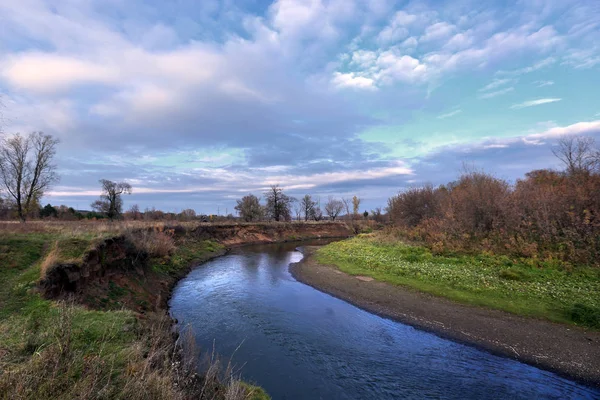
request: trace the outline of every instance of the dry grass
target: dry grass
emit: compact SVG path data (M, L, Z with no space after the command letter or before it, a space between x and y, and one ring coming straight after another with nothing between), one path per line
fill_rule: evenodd
M58 249L57 242L55 241L53 246L44 259L40 264L40 279L44 278L49 270L60 261Z
M144 251L151 257L159 257L157 258L167 257L173 254L176 249L174 237L174 229L164 229L159 228L155 230L130 231L127 235L128 240L139 250Z
M165 315L151 314L137 326L134 339L125 347L114 347L119 329L110 326L97 342L98 348L92 352L82 342L82 337L74 328L82 311L80 307L64 302L59 304L57 312L50 322L51 329L41 338L29 339L31 356L25 362L6 368L0 376L0 399L116 399L147 400L196 399L235 400L250 399L263 392L242 383L229 369L222 370L218 358L212 357L205 376L197 375L196 352L188 350L194 347L191 334L184 336L182 340L174 341L171 332L171 320Z
M163 231L171 227L178 226L186 228L192 228L204 226L280 226L288 224L299 225L312 225L343 224L344 220L336 221L322 221L262 222L236 222L232 221L220 222L179 221L175 220L169 221L116 221L112 222L100 220L60 221L49 220L33 220L26 223L21 223L17 221L0 221L0 233L30 234L31 233L48 233L59 234L66 237L72 236L75 237L93 234L100 236L123 234L129 231L136 230L152 230Z

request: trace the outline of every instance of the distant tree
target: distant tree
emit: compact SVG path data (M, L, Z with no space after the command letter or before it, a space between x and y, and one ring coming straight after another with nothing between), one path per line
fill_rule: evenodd
M323 213L320 207L318 205L313 208L311 218L316 221L319 221L323 219Z
M368 211L365 210L363 214L363 216L365 220L368 219L369 214Z
M312 199L311 195L307 194L300 200L300 204L302 212L304 216L305 221L309 221L308 220L313 218L315 214L315 212L316 202L312 200Z
M566 165L566 172L570 175L575 175L580 173L589 174L600 167L600 152L595 146L595 142L593 138L589 137L575 136L564 136L558 140L558 147L552 150L554 155Z
M260 198L252 194L248 194L241 199L237 201L237 205L233 208L238 212L241 219L247 222L259 221L264 218L264 209L260 203Z
M15 203L19 219L25 223L28 214L39 208L38 203L46 191L54 183L58 180L58 176L55 172L56 168L53 161L59 141L51 136L38 132L33 132L25 137L18 134L0 141L0 183Z
M370 213L374 220L379 223L383 222L383 216L381 207L378 207L373 210L371 210L371 213Z
M347 198L342 198L342 202L344 206L345 214L346 216L350 216L351 214L351 210L352 200Z
M48 218L52 217L57 218L58 216L58 210L50 204L45 205L40 211L40 217L43 218Z
M141 220L143 217L142 213L141 213L138 205L137 204L133 204L127 212L125 212L125 217L126 219L137 220Z
M331 196L328 199L327 203L325 205L325 211L332 221L334 221L344 208L344 205L342 201L336 199Z
M354 217L358 217L361 200L360 198L355 195L352 199L353 213Z
M291 221L291 206L295 199L283 193L283 189L277 185L272 185L269 190L265 195L267 201L266 212L268 216L276 221Z
M301 221L302 215L302 207L301 202L294 202L294 211L296 216L296 220L299 221Z
M100 199L91 204L91 207L95 210L104 214L111 220L119 217L122 212L122 194L131 194L132 188L130 184L125 182L115 182L103 179L99 181L102 186L102 194L100 195Z
M195 210L191 209L184 209L179 215L179 219L186 221L192 220L196 218L196 214Z

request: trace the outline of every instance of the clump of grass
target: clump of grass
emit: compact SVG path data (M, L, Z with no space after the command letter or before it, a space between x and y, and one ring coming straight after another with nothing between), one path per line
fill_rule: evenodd
M600 329L600 307L594 307L579 303L573 305L571 312L571 319L577 323L586 326L598 329Z
M134 232L130 232L127 236L130 242L134 244L137 249L141 251L145 251L150 257L155 257L160 258L167 257L173 254L176 248L174 238L174 234L173 230L169 230L165 231L161 230L153 230L149 231L145 230L144 231Z
M322 263L337 265L342 271L355 275L364 275L394 284L409 286L436 295L466 303L499 309L522 315L541 317L546 319L598 328L597 320L600 307L600 270L590 267L559 263L554 258L547 261L532 258L514 259L485 253L469 254L433 254L429 249L414 245L409 245L397 240L379 235L363 235L344 241L331 243L317 251L317 260Z

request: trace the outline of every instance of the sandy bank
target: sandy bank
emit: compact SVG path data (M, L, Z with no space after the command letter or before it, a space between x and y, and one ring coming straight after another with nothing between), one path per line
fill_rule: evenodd
M600 387L600 332L519 316L500 311L464 305L398 286L346 274L331 266L317 264L311 255L315 248L306 246L304 260L290 266L291 273L298 280L373 313L434 333L443 337L471 345L548 370L590 385Z

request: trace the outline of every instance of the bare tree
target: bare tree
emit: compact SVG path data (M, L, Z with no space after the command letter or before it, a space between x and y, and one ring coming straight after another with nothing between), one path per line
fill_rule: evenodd
M382 211L381 207L377 207L373 210L371 210L371 214L374 220L379 223L383 222L383 218Z
M332 221L334 221L344 208L344 203L341 201L330 196L328 199L327 203L325 205L325 211Z
M56 153L56 147L59 141L51 136L38 132L34 132L25 137L18 134L11 137L2 139L0 143L0 183L15 202L19 219L23 222L34 207L38 206L39 201L52 184L59 180L53 160Z
M311 195L307 194L300 200L300 203L302 211L305 221L307 221L312 218L313 218L315 212L315 208L317 203L313 201Z
M294 205L294 211L296 216L296 220L299 221L301 221L302 213L302 207L301 202L295 202Z
M101 179L100 182L102 186L102 194L100 195L100 199L91 204L91 207L97 211L105 214L111 220L112 220L120 216L122 212L122 194L131 194L132 188L130 184L125 182L114 182L109 180Z
M592 172L600 166L600 151L595 148L595 143L594 139L590 137L575 136L563 136L558 141L558 147L552 150L554 155L565 164L567 173L573 175L580 173L584 173L588 174Z
M237 200L237 205L235 206L235 210L238 211L240 218L247 222L256 221L262 220L264 216L264 209L260 203L260 198L252 194L248 194L250 195L244 196L241 200Z
M351 199L346 198L342 198L342 200L341 200L344 206L345 213L346 216L350 216L351 214Z
M178 217L179 217L180 220L187 221L193 220L196 218L196 214L195 210L191 209L185 209L180 212Z
M283 189L277 185L272 185L265 195L267 202L266 211L270 218L274 219L276 221L287 221L291 220L291 204L297 200L283 193Z
M360 198L355 195L352 199L353 213L354 218L358 218L359 211L361 200Z

